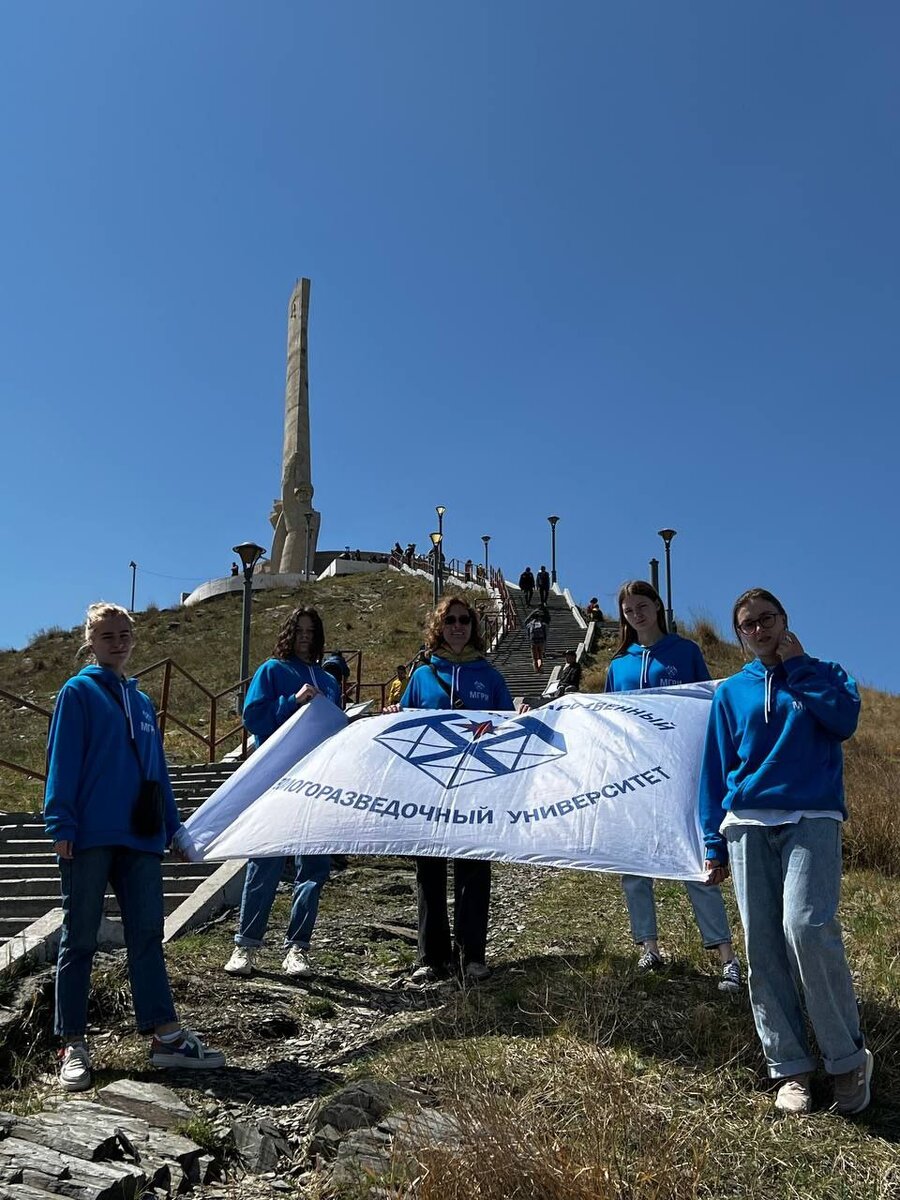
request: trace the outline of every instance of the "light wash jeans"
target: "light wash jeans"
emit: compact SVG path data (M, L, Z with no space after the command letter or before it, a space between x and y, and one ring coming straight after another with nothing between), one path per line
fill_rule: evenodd
M55 1032L71 1041L85 1034L91 974L107 883L111 884L120 906L134 1011L138 1030L145 1032L177 1020L166 971L162 946L164 917L160 856L123 847L103 847L76 850L72 860L59 860L63 911L64 915L57 962L55 1010Z
M236 945L252 948L261 946L265 935L271 910L286 861L284 857L249 859L242 896L238 930L234 940ZM290 918L284 944L308 949L317 917L321 890L330 873L331 859L328 855L298 855L295 860L296 871Z
M775 826L730 826L726 830L733 883L746 938L749 994L754 1018L771 1077L778 1078L814 1071L818 1062L809 1052L800 988L827 1072L834 1075L853 1070L863 1062L865 1055L856 1000L836 914L840 896L842 823L828 818L802 818L798 823Z
M705 948L710 949L731 941L731 932L720 888L716 886L708 887L696 881L685 881L685 886ZM658 939L655 899L652 879L644 876L622 875L621 881L629 914L632 935L636 944Z

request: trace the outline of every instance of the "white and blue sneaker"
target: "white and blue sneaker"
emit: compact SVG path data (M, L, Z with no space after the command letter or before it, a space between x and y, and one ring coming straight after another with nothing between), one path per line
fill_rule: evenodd
M189 1030L181 1030L178 1038L167 1040L154 1035L150 1048L150 1060L152 1065L165 1068L177 1068L210 1070L222 1068L225 1063L224 1053L207 1048L197 1035Z

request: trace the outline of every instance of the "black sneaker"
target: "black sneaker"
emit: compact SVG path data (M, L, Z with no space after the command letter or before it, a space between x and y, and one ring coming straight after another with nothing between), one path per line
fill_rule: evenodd
M742 990L743 981L739 959L733 958L723 964L722 971L722 977L718 985L718 990L726 993L737 994Z
M655 951L649 949L645 949L638 959L637 966L638 973L644 974L664 969L665 965L663 958Z

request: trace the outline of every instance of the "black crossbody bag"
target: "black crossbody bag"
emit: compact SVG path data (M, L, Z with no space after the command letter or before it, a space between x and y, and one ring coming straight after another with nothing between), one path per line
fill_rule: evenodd
M131 810L131 830L135 836L143 838L155 837L162 831L164 822L164 797L163 790L159 781L145 777L143 766L128 716L121 698L111 688L106 688L122 711L128 738L140 772L141 780L138 795Z

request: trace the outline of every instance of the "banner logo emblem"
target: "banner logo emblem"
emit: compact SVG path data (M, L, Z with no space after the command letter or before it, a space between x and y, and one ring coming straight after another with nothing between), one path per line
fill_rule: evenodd
M501 719L497 725L492 720L474 721L459 714L446 713L402 721L374 739L440 784L447 790L542 766L567 754L565 738L538 719L526 716L514 722Z

